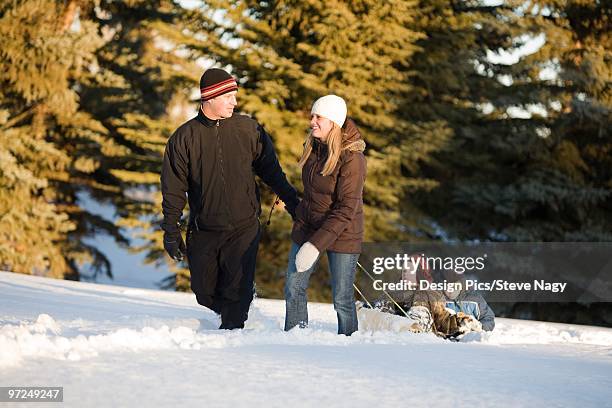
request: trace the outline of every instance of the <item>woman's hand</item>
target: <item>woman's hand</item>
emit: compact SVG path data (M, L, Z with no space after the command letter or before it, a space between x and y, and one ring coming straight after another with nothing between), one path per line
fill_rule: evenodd
M319 255L319 251L314 245L309 242L306 242L301 246L296 255L295 264L298 272L304 272L310 269L317 260Z

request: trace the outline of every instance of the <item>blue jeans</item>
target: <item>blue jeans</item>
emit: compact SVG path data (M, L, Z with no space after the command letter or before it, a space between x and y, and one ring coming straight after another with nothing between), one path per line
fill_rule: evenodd
M338 319L338 334L350 335L358 330L358 326L353 287L355 272L359 254L352 254L327 251L332 287L333 303ZM285 321L285 332L296 326L305 327L308 323L307 298L306 292L308 287L310 277L320 258L316 261L310 269L304 272L297 272L295 264L295 258L300 246L293 242L291 247L285 285L286 314Z

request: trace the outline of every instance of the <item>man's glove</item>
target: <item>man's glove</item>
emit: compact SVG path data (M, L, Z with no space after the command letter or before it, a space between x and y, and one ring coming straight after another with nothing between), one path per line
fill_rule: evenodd
M319 255L319 251L314 245L309 242L305 242L300 248L296 255L295 264L298 272L304 272L310 269L313 265L317 259Z
M166 232L164 235L164 248L171 258L178 262L183 260L186 249L181 233L179 232L176 234L171 234Z
M285 207L290 216L291 216L293 222L294 221L296 220L296 214L295 209L294 207L291 211L288 207Z

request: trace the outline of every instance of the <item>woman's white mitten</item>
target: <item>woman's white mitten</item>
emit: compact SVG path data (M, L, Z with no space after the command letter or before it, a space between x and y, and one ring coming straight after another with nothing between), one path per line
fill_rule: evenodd
M296 255L295 264L298 272L304 272L310 269L313 265L317 259L319 255L319 251L314 245L309 242L306 242L301 246Z

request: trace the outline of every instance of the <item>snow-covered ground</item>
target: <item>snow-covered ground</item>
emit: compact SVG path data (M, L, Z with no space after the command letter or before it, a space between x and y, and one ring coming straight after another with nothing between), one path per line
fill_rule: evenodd
M246 329L241 331L218 331L219 322L214 314L197 305L193 295L188 294L57 280L0 272L0 386L64 386L64 406L177 406L338 407L407 406L496 406L599 407L612 405L612 329L503 319L498 319L495 332L457 343L442 340L432 335L389 331L359 332L350 337L336 335L336 318L331 304L310 304L310 328L283 333L284 305L282 301L258 299L254 302Z

